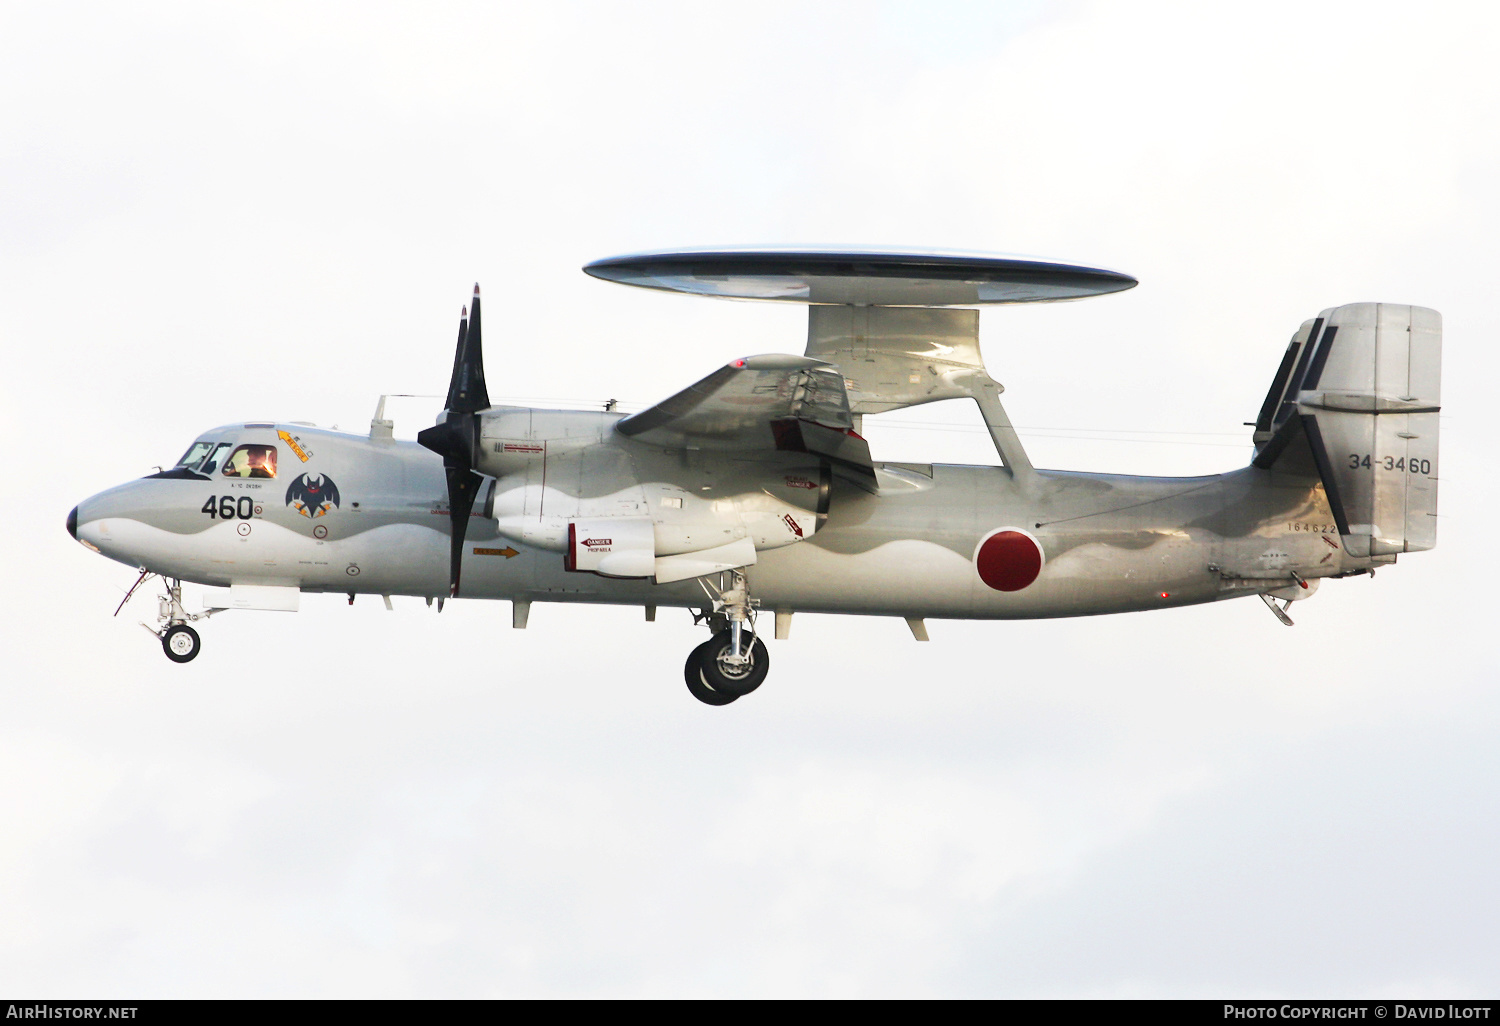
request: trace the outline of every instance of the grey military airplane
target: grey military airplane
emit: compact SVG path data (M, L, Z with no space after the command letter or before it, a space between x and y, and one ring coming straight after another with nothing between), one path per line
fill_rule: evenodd
M367 436L291 423L239 422L204 432L173 467L89 497L67 515L67 529L83 546L139 570L134 590L155 576L164 582L155 629L170 660L189 662L202 645L193 623L229 609L296 610L301 592L391 595L510 600L514 627L525 628L532 602L597 602L686 608L711 634L685 661L687 689L707 705L727 705L759 687L770 665L757 616L773 613L775 637L786 638L795 610L901 617L923 641L926 618L1015 619L1121 613L1256 595L1286 625L1291 602L1310 596L1324 578L1363 574L1435 545L1441 322L1436 311L1401 304L1357 303L1325 310L1294 333L1255 421L1250 465L1206 477L1168 478L1036 470L1006 414L978 347L978 306L1077 299L1131 289L1136 279L1117 272L1033 259L887 252L725 250L642 254L596 261L583 269L603 281L700 295L808 304L806 352L744 356L642 412L491 405L483 371L479 287L462 319L443 415L412 442L395 439L381 399ZM862 436L864 417L957 397L976 402L1000 459L994 467L880 462ZM199 613L183 607L183 580L225 590Z

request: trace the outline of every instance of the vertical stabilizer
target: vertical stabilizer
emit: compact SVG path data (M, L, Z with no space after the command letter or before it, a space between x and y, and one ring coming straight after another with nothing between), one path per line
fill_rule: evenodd
M1357 558L1431 549L1436 542L1441 352L1441 317L1436 311L1407 305L1359 303L1326 310L1294 336L1256 425L1257 465L1274 464L1295 434L1304 433L1347 552Z

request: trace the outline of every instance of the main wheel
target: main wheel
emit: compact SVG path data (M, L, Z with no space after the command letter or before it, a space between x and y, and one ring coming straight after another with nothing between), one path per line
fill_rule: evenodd
M740 697L754 691L764 680L769 670L769 655L763 642L748 631L742 632L742 646L748 659L739 665L728 661L732 648L731 631L725 630L719 633L706 645L695 651L698 656L703 682L716 692Z
M740 695L717 691L705 682L702 670L702 658L705 651L715 643L712 639L694 649L687 658L684 671L685 679L689 692L699 701L712 706L726 705L736 700Z
M197 632L192 628L184 624L178 624L169 628L162 638L162 645L166 656L174 662L185 663L195 658L201 649L201 641Z

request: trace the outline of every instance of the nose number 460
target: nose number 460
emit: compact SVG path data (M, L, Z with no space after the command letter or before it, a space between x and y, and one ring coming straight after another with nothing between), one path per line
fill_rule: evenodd
M236 497L230 495L218 496L210 495L200 510L211 518L250 520L254 513L254 501L252 497L244 495Z

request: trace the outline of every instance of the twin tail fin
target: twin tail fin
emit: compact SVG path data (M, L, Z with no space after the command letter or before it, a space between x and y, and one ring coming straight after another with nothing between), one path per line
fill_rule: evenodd
M1360 558L1432 549L1436 539L1442 317L1435 311L1415 306L1360 302L1329 309L1302 325L1290 342L1255 424L1255 467L1314 471L1322 482L1346 552Z

